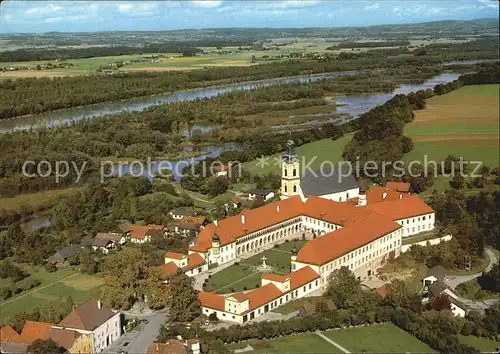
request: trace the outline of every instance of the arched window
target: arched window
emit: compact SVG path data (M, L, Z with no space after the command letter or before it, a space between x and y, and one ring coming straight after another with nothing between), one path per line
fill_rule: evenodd
M346 193L346 200L349 199L349 193Z
M297 187L295 184L293 187L293 192L296 193L297 191Z
M285 183L284 187L284 191L286 194L287 190L287 186Z
M288 170L286 167L284 170L284 176L287 177L287 174Z
M294 167L293 172L293 177L296 177L296 173L297 175L296 170Z

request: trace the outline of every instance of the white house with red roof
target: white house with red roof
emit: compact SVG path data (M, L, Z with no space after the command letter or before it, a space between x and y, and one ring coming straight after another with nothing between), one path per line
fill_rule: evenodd
M300 270L284 276L263 273L261 281L261 287L247 292L242 292L229 295L224 295L202 291L198 294L203 314L209 316L214 313L220 320L242 324L252 320L289 302L310 294L319 289L321 285L319 276L314 270L309 267L305 267Z
M192 253L188 255L183 254L174 252L166 252L164 256L164 264L158 267L162 274L165 283L168 283L170 278L174 276L179 272L181 272L190 277L197 275L207 270L208 270L208 264L204 258L200 254L196 253Z

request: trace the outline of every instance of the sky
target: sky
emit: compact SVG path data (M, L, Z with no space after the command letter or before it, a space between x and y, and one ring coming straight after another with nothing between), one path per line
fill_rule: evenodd
M120 1L25 1L3 0L0 5L0 33L41 32L57 31L64 32L87 32L121 30L163 30L244 27L273 27L277 28L362 26L384 24L412 23L445 20L465 20L488 17L498 18L499 0L398 0L359 1L355 0L270 0L264 1L210 0Z

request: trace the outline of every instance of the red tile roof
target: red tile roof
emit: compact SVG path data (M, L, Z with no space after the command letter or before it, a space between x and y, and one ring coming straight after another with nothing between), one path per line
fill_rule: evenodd
M276 282L283 283L289 278L288 276L280 275L269 273L263 273L262 275L262 279L264 279Z
M188 255L188 265L185 267L183 267L183 270L186 271L190 269L198 267L206 263L206 261L200 254L196 253L191 253L193 254Z
M298 253L297 260L299 262L316 265L322 265L342 256L375 240L401 228L400 225L376 213L373 213L368 216L348 226L332 232L310 241L306 243Z
M201 291L199 293L199 299L201 306L212 309L220 311L225 311L225 297L222 295L214 293Z
M249 311L254 310L280 297L283 293L274 284L270 283L266 285L256 289L246 294L248 295L249 301Z
M158 268L164 278L168 278L172 277L176 275L179 268L177 266L174 262L169 262L169 263L158 266Z
M93 299L90 299L72 310L58 325L62 327L87 330L93 330L115 315L116 313L102 305L99 306L99 302Z
M304 267L297 271L293 272L289 274L291 291L292 290L294 290L300 288L300 287L313 281L320 278L320 275L314 271L311 267L307 266L308 267Z
M54 325L51 323L40 322L32 321L26 321L22 331L21 336L24 342L30 343L38 339L47 339L47 330Z
M72 347L74 343L82 334L74 330L70 330L57 328L49 328L47 333L47 337L52 340L60 346L68 350Z
M0 341L3 342L9 342L18 343L22 342L20 334L19 334L10 326L9 325L2 327L0 330Z
M164 226L151 224L147 225L141 225L129 224L127 225L126 226L126 230L131 238L142 240L143 239L152 231L160 231L164 229Z
M405 196L401 193L393 190L389 190L384 187L377 186L369 189L366 194L367 204L371 204L383 202L391 200L397 200L402 198Z
M186 257L186 255L180 253L167 251L163 257L173 259L180 260L184 257Z
M385 187L390 190L407 193L410 191L410 183L402 182L387 182Z
M284 295L289 292L283 292L273 284L270 283L246 293L237 293L229 296L240 302L249 300L249 309L244 313L252 311ZM290 292L304 285L309 283L320 277L311 267L305 267L286 276L282 276L266 273L263 274L263 278L271 280L276 279L290 279L291 287ZM221 311L225 311L225 297L222 295L206 292L200 292L199 297L201 306Z
M366 209L379 213L395 221L427 214L434 213L434 210L419 198L417 196L405 194L402 199L387 200L381 203L367 204Z
M187 350L181 341L177 339L169 339L166 343L162 343L154 342L150 344L147 350L147 354L188 354Z
M377 286L376 291L381 297L385 298L387 294L387 289L385 285L382 285L378 287Z

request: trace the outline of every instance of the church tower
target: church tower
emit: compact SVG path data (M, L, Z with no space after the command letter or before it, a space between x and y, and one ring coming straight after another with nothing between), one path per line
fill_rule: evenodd
M283 156L282 170L281 185L280 198L285 199L296 195L300 195L300 167L299 163L294 147L294 142L291 140L287 140L287 149Z

